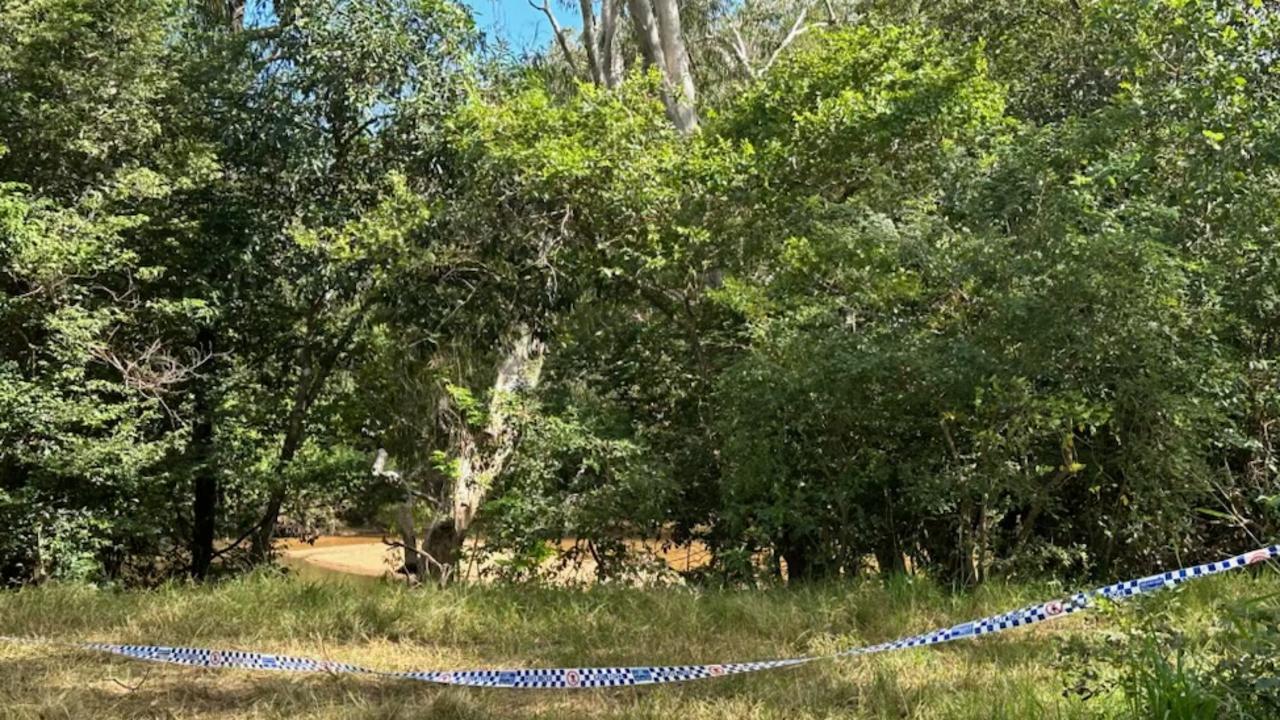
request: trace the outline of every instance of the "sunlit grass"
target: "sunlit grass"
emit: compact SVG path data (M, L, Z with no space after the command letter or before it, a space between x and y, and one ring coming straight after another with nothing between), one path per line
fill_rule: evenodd
M665 664L756 659L833 650L927 630L1056 596L1060 587L992 583L972 593L951 594L923 581L863 582L812 588L751 591L642 590L602 587L581 590L489 587L418 590L387 584L347 584L258 575L204 587L176 584L149 591L113 591L80 586L50 586L0 594L0 634L79 640L194 645L318 656L386 669ZM285 675L159 666L59 648L0 645L0 717L347 718L850 718L1081 718L1117 716L1125 707L1121 698L1106 696L1086 700L1062 695L1069 678L1058 651L1067 638L1105 629L1110 618L1088 614L987 638L933 648L678 686L571 692L465 689L337 676ZM1213 578L1189 585L1167 604L1176 617L1192 626L1212 622L1214 604L1280 590L1275 573Z

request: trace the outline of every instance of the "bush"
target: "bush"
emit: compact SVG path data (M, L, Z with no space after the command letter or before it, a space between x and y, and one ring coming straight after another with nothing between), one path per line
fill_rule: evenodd
M1068 665L1075 670L1074 684L1066 693L1089 698L1099 695L1121 695L1128 717L1177 719L1232 718L1259 720L1280 716L1280 601L1280 594L1210 603L1200 623L1188 623L1179 605L1186 605L1184 593L1144 600L1122 611L1117 608L1109 611L1119 628L1097 640L1075 639L1063 653Z

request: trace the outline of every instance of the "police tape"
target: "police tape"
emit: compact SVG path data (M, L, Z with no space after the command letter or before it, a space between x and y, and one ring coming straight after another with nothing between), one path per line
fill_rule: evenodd
M1195 579L1257 564L1280 556L1280 545L1274 545L1226 559L1112 584L1094 590L929 632L874 645L852 648L830 654L748 662L696 665L530 669L500 669L385 671L344 663L292 656L201 648L52 641L43 639L0 636L3 642L48 644L115 654L139 660L207 668L297 672L347 673L451 685L504 688L551 688L564 689L632 686L673 683L763 671L842 657L862 656L933 645L997 633L1073 614L1095 606L1099 599L1117 601L1171 587Z

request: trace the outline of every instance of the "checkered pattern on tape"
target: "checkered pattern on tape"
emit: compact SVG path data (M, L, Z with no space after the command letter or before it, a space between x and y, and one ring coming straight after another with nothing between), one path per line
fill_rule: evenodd
M394 674L404 679L468 686L522 688L569 688L610 687L683 682L726 675L747 673L811 662L815 658L793 658L788 659L738 663L703 665L617 667L454 671L425 671Z
M1077 594L1059 601L1052 601L926 633L871 646L849 649L836 654L840 656L858 656L932 645L1009 630L1045 621L1058 616L1071 614L1089 608L1092 598L1101 597L1117 600L1174 586L1191 579L1211 575L1257 563L1280 556L1280 546L1272 546L1223 560L1113 584Z
M355 665L297 657L248 652L217 650L197 648L89 643L81 646L87 649L103 651L141 660L210 668L231 668L255 670L271 670L301 672L367 673L372 672Z
M705 665L493 670L382 672L353 665L296 657L247 652L174 647L96 643L69 643L0 636L0 641L62 645L113 653L136 659L202 667L284 671L358 673L437 683L485 687L532 688L582 688L671 683L753 672L808 663L828 656L813 656L752 662ZM847 649L834 656L858 656L932 645L1004 631L1088 609L1095 597L1119 600L1173 586L1194 578L1211 575L1280 557L1280 546L1272 546L1231 558L1104 586L1095 590L946 628L874 645Z

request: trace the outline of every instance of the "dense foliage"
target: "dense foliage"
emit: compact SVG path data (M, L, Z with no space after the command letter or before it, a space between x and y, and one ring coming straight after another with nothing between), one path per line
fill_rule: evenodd
M509 58L480 38L464 6L445 0L242 2L12 0L0 8L0 515L0 578L17 583L67 576L147 581L182 572L202 576L269 559L274 534L327 522L382 525L406 544L406 571L448 579L477 531L513 578L530 579L564 538L607 579L645 566L630 538L706 546L712 561L691 574L713 582L816 578L912 570L962 584L1021 573L1112 574L1171 558L1213 555L1277 532L1280 399L1280 108L1280 15L1263 3L1192 0L828 2L583 2L587 33L563 32L537 57Z

